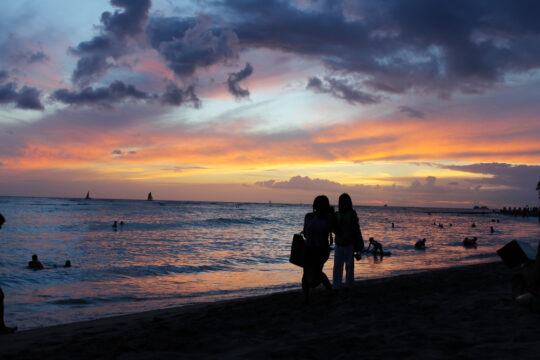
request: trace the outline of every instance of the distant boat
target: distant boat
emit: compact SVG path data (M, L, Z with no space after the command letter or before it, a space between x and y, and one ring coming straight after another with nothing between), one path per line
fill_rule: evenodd
M152 201L153 199L152 194L150 191L147 198L148 201Z
M90 194L89 196L89 191L88 191L85 198L87 200L91 199Z

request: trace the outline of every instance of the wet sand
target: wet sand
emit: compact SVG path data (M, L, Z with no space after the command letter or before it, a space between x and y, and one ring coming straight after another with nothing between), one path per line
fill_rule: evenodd
M330 305L323 289L313 291L311 304L304 307L301 290L242 299L153 311L117 317L30 330L0 337L0 359L72 359L76 358L131 359L263 358L299 358L320 359L361 357L367 359L502 359L506 358L537 359L540 352L540 315L516 304L511 298L511 271L500 262L496 262L358 282L353 289L336 295Z

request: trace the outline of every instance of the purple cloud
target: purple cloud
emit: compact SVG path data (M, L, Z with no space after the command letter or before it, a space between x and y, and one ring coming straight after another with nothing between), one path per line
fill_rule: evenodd
M440 4L429 0L360 2L335 2L330 6L313 6L309 1L298 8L294 2L275 0L264 1L226 0L223 6L234 14L234 28L242 46L249 48L270 48L319 59L331 69L347 73L360 75L366 79L365 84L377 90L392 93L402 93L413 88L438 91L442 97L454 92L475 93L504 80L505 74L536 69L540 67L540 30L536 15L540 10L540 3L528 1L522 2L503 0L494 2L460 0L456 2Z
M416 109L412 108L408 106L401 106L398 108L399 112L403 113L410 117L418 118L423 119L425 118L425 114L423 112Z
M81 87L86 86L103 76L110 66L108 58L116 60L122 56L130 52L130 48L128 44L128 40L137 38L143 31L148 18L148 12L151 5L150 0L111 0L111 6L120 7L123 11L115 11L114 13L104 12L101 17L102 27L100 35L96 36L90 40L79 43L76 47L70 48L70 52L79 57L76 68L73 73L72 78L73 82Z
M229 91L236 99L240 99L244 98L249 97L250 93L248 89L244 89L240 87L238 83L244 80L250 76L253 72L253 68L250 63L246 63L245 68L238 72L229 74L227 81L228 89Z
M187 103L191 103L194 108L200 108L201 104L200 100L195 93L193 85L186 88L188 89L183 89L179 88L176 84L170 83L167 87L165 92L161 96L161 103L167 105L179 106Z
M308 81L307 88L319 93L327 93L332 95L333 97L344 100L350 104L361 104L366 105L378 103L380 99L376 97L356 89L355 89L343 80L336 79L329 77L325 77L326 84L317 77L311 77Z
M9 82L5 83L9 77L8 73L5 71L0 71L0 95L0 104L14 104L16 108L28 110L44 110L44 107L40 99L40 92L35 88L24 86L19 90L17 90L17 86L15 82Z
M192 76L198 68L205 68L215 64L227 64L230 60L238 58L239 49L237 36L231 29L213 24L210 18L205 17L195 18L174 18L152 18L147 27L146 32L151 44L163 58L170 69L179 77Z
M94 88L90 87L85 88L80 91L71 91L67 89L62 89L56 90L51 96L51 100L70 105L80 106L81 105L98 105L108 107L116 103L122 102L127 99L136 100L144 100L153 99L157 97L156 95L146 93L129 84L126 84L120 81L116 81L107 87Z

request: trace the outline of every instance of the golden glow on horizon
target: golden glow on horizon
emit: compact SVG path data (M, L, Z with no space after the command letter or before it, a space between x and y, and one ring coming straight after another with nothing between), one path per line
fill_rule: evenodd
M424 165L406 165L410 163L450 161L454 163L488 162L494 159L500 162L540 164L540 145L532 132L522 131L514 134L503 143L492 140L512 127L507 123L495 123L487 128L483 122L476 123L463 119L423 120L396 121L388 120L350 122L314 129L304 135L286 138L241 132L249 125L245 119L224 125L214 124L196 131L173 127L166 129L143 127L135 131L107 133L97 131L49 130L48 134L59 141L54 143L44 142L37 136L16 157L0 156L3 168L20 171L47 169L82 170L92 172L98 177L122 180L206 183L250 183L272 179L283 181L297 175L330 180L349 185L380 185L405 184L411 177L422 178L433 176L440 178L479 178L487 175L467 173Z

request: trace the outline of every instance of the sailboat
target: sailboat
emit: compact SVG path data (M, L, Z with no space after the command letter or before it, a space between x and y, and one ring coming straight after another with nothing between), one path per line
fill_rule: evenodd
M89 191L88 191L85 198L86 200L90 200L91 198L89 194Z
M152 194L150 191L147 198L148 201L152 201L153 199Z

